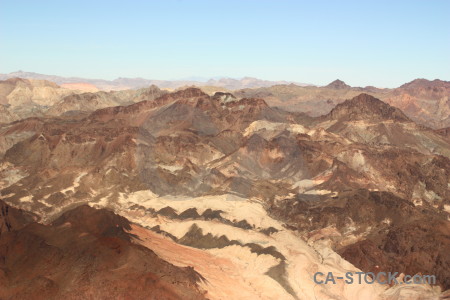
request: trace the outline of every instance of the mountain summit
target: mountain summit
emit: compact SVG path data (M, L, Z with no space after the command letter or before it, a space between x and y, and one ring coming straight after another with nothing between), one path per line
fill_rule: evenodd
M432 80L422 79L424 78L420 78L404 84L399 87L402 88L406 89L417 88L426 88L430 89L437 88L450 88L450 82L437 79L430 81Z
M352 87L348 85L345 82L338 79L325 86L327 87L325 88L340 89L349 89Z
M363 93L336 106L328 115L331 119L354 120L384 120L407 121L411 120L400 110L368 94Z

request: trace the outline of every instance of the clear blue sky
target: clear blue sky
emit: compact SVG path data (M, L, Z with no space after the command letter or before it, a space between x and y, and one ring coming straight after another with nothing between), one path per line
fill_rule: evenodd
M285 0L197 1L168 0L150 1L95 1L75 0L43 1L0 0L0 73L22 70L55 75L111 79L118 77L142 77L152 79L176 79L194 76L209 77L218 76L237 77L249 76L272 80L289 80L322 85L339 78L354 86L373 85L383 87L393 87L417 78L450 80L450 1L443 0L417 1L292 1Z

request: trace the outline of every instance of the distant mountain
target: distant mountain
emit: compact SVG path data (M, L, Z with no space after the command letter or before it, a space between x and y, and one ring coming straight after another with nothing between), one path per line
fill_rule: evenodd
M446 89L446 90L450 89L450 82L437 79L436 79L432 81L426 79L420 78L421 79L416 79L412 81L402 85L400 88L409 90L416 89Z
M52 75L48 75L31 72L18 71L5 74L0 74L0 80L5 80L11 78L36 79L52 81L59 85L76 84L76 87L89 87L92 92L92 88L96 88L107 91L112 90L119 90L143 88L154 84L160 88L175 89L185 86L214 86L232 90L239 89L248 88L267 87L279 84L287 84L294 83L300 86L306 86L308 84L285 81L271 81L248 77L245 77L241 79L225 78L204 80L153 80L141 78L124 78L120 77L111 81L100 79L92 79L76 77L64 77Z
M294 112L303 112L310 116L318 116L329 113L336 105L363 93L369 94L391 105L400 109L410 118L416 122L436 129L441 128L450 127L450 82L436 79L432 81L424 79L416 79L397 88L391 89L384 89L371 86L363 87L351 87L340 80L336 80L329 84L322 87L308 86L304 87L291 84L276 85L269 87L241 89L233 93L239 97L260 97L267 101L270 106L276 106Z
M368 144L389 145L399 147L406 147L413 148L419 152L428 154L433 153L450 156L450 152L448 148L448 143L445 139L445 134L437 132L415 123L409 118L399 109L384 102L372 96L363 93L351 99L339 104L328 114L319 118L320 122L316 126L344 137L354 142Z
M73 114L90 112L98 109L112 106L125 105L145 100L152 100L169 92L164 91L153 85L145 88L105 92L107 91L99 91L91 84L63 84L60 86L52 82L45 80L15 78L11 78L4 81L0 81L0 123L7 123L24 118L48 115L53 116L62 116L68 114Z
M401 110L390 105L370 95L363 93L336 106L328 115L333 119L340 119L344 117L349 120L372 120L376 119L381 120L394 120L399 122L410 121Z
M59 101L64 97L77 92L77 91L61 88L56 84L46 80L42 80L14 78L11 78L4 81L0 81L0 105L4 105L0 111L0 122L9 122L13 120L34 116L41 116L42 110L53 105Z
M100 90L95 86L95 85L87 83L66 83L59 85L63 88L68 89L81 91L88 92L96 92Z
M348 85L344 82L338 79L325 86L328 88L339 89L348 89L352 87Z
M218 86L226 88L230 90L235 90L245 88L269 87L271 86L283 84L290 84L295 82L283 81L270 81L249 77L245 77L241 79L225 78L216 79L212 79L206 82L206 85L214 86ZM307 84L299 83L294 83L300 86L307 86Z

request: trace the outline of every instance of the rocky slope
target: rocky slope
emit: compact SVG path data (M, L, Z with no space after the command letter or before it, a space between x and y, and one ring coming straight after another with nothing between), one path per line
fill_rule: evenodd
M126 231L132 229L129 221L106 210L96 210L87 206L81 206L65 213L49 225L43 225L35 222L24 212L18 210L0 201L1 213L0 222L7 225L6 230L0 230L0 298L5 299L88 299L126 299L206 299L198 284L203 278L191 268L176 267L160 258L151 250L133 243L134 236Z

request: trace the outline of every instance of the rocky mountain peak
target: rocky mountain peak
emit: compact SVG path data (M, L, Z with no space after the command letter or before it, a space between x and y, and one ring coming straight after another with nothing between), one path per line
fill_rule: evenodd
M408 117L400 110L368 94L363 93L336 106L328 115L331 119L354 120L385 120L410 121Z
M400 86L400 88L408 90L415 89L424 89L428 88L430 89L441 88L450 89L450 82L437 79L431 81L426 79L420 78L404 84Z
M348 89L352 87L348 85L344 82L344 81L337 79L326 86L326 88L339 89Z
M400 86L402 88L417 86L423 86L429 84L430 81L426 79L420 78L416 79L415 79Z

